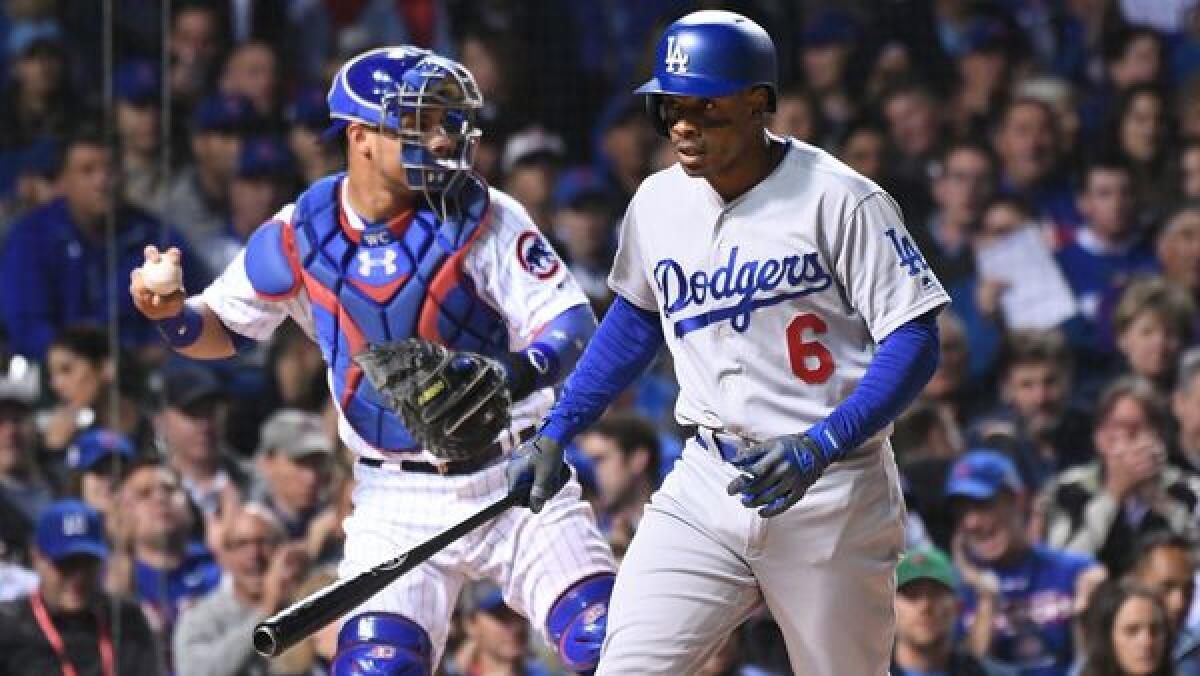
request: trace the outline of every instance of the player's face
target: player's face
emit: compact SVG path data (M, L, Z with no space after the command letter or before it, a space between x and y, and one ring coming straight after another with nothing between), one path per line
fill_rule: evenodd
M1177 631L1183 624L1195 593L1195 584L1191 559L1187 551L1177 547L1157 547L1135 573L1137 581L1156 591L1167 610L1168 622L1173 631Z
M939 582L928 579L917 579L906 584L898 590L895 601L897 640L918 649L934 647L950 639L958 608L954 593Z
M762 145L762 112L766 106L765 92L760 89L720 97L662 96L662 109L678 161L685 172L690 176L713 178L742 170L747 151L756 143Z
M1129 361L1134 374L1153 380L1159 380L1170 373L1181 346L1179 335L1158 312L1144 310L1135 316L1133 321L1118 338L1118 346Z
M1045 362L1018 363L1012 367L1005 380L1002 393L1006 402L1015 409L1031 433L1036 436L1048 431L1056 425L1065 406L1068 383L1066 371L1061 365Z
M1022 525L1021 510L1016 496L1006 491L1002 491L990 500L961 500L959 504L959 515L958 529L969 552L978 560L985 563L997 562L1007 558L1018 544Z
M1117 612L1114 621L1111 634L1114 655L1122 673L1132 676L1141 676L1155 673L1166 646L1166 628L1154 604L1147 598L1140 596L1133 596L1124 602Z

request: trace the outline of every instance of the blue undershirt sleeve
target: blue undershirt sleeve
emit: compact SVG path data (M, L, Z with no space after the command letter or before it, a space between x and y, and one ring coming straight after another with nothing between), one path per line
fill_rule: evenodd
M859 446L902 413L923 389L937 368L940 354L939 338L936 321L936 309L902 325L884 339L857 387L829 416L808 430L808 435L819 445L826 458L838 460Z
M580 358L577 366L567 379L562 396L548 415L541 433L564 446L577 434L601 416L611 401L637 379L654 359L665 340L657 313L640 309L618 295Z

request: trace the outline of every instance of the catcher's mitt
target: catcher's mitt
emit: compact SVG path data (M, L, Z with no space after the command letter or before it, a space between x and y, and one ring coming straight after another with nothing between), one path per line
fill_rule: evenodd
M418 338L411 338L403 341L372 346L354 357L370 382L402 420L409 433L418 444L445 460L464 460L479 456L511 421L511 398L507 387L505 370L498 362L477 353L452 351L440 345Z

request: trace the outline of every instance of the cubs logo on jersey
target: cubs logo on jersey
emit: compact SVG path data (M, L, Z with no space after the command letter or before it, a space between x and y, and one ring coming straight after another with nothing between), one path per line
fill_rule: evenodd
M562 266L561 262L539 233L532 231L526 231L519 236L516 241L517 256L521 266L527 272L537 278L543 280L551 279L558 273Z

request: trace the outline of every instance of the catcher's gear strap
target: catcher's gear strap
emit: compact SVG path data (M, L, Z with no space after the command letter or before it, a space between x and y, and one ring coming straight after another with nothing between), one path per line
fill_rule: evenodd
M661 323L656 312L641 309L618 294L565 385L562 397L550 412L541 433L564 445L577 434L601 416L612 400L638 377L657 355L664 342Z
M392 613L372 612L358 615L346 622L338 635L338 651L332 666L332 673L336 676L391 676L397 674L408 676L429 676L432 672L432 643L426 631L419 625L404 616Z
M525 349L512 354L504 364L508 372L510 389L513 401L520 401L536 390L558 384L564 374L573 368L596 329L596 319L589 305L581 304L565 310L540 328L531 345Z
M552 607L546 621L546 630L566 667L576 672L590 672L598 664L607 626L608 608L615 578L610 572L583 579L566 591Z
M808 430L808 435L819 444L823 455L832 460L840 459L871 437L907 408L928 382L937 368L940 352L936 317L939 311L934 309L902 325L885 337L855 390L824 419Z

